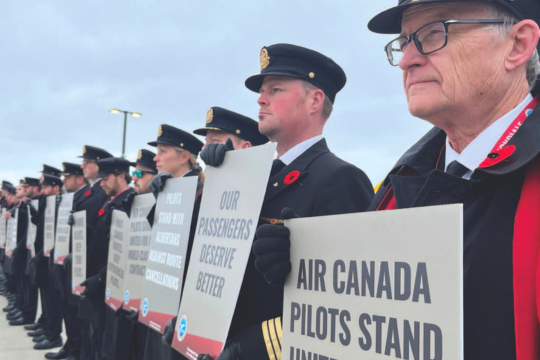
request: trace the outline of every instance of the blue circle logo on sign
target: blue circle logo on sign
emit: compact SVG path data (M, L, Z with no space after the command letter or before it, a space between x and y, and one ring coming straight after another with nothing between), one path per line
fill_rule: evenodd
M110 297L110 290L111 289L107 288L106 293L106 298L109 299Z
M72 288L75 289L76 285L75 281L72 281Z
M126 290L125 295L125 303L128 304L129 300L129 290Z
M54 256L55 260L58 259L58 253L56 250Z
M528 109L526 112L526 116L530 116L533 112L533 109Z
M147 298L145 298L142 303L142 313L144 317L146 317L148 313L149 307L149 303Z
M177 333L178 339L179 341L183 341L187 332L188 320L187 322L187 317L184 313L182 316L178 325Z

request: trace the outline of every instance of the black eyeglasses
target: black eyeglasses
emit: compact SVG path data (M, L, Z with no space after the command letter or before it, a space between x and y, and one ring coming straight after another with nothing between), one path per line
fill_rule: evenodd
M457 24L504 24L506 20L500 19L471 19L469 20L456 20L436 21L423 26L408 36L400 37L392 41L385 46L385 51L389 61L392 66L397 66L401 60L408 45L413 41L420 53L425 55L433 53L440 50L446 46L448 41L448 29L450 25Z
M149 174L156 175L157 173L158 172L150 171L149 171L136 170L132 171L132 176L136 176L135 175L139 178L143 178L141 177L145 174Z

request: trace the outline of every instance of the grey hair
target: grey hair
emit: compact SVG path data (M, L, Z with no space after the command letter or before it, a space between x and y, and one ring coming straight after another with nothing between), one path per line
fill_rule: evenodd
M488 27L494 27L494 29L498 30L498 36L502 39L508 35L513 25L520 21L519 18L510 12L498 6L491 4L480 4L485 11L488 17L494 19L503 19L504 23L503 26L495 26L491 25ZM534 88L538 78L540 75L540 57L537 47L527 64L526 75L530 90Z
M323 104L322 115L327 119L329 118L333 110L333 105L328 96L325 93L325 96ZM303 79L302 83L304 88L307 94L310 91L319 89L318 87L309 82Z

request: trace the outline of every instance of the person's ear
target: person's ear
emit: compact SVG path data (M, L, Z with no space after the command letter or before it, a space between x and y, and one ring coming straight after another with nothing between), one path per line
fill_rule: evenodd
M532 56L538 44L538 41L540 37L540 29L537 23L532 20L524 20L513 26L510 37L513 43L511 48L507 56L505 65L507 71L512 71L526 64Z

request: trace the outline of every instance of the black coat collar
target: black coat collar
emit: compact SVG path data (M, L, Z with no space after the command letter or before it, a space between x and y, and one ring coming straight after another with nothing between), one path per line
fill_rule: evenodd
M297 180L299 180L308 174L308 171L306 170L313 161L322 155L330 152L325 139L321 139L309 148L308 149L280 171L270 178L267 186L267 190L265 196L264 203L269 201L286 189L289 185L285 185L285 178L293 171L298 171L299 173ZM294 182L299 183L299 181Z
M503 175L513 172L527 165L540 154L540 104L527 119L511 139L506 146L514 145L516 149L513 154L501 162L486 168L476 168L474 177L476 177L476 173L480 174ZM445 132L441 128L433 127L399 159L389 174L397 174L400 170L406 166L410 167L422 174L429 170L433 169L438 159L445 144L446 136ZM385 186L388 181L388 176L385 182Z

